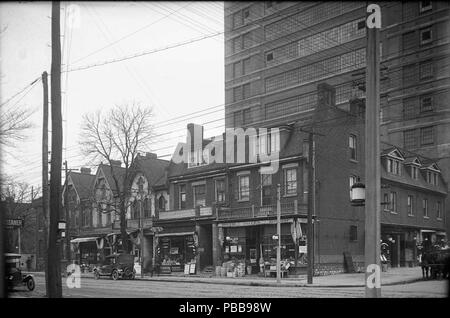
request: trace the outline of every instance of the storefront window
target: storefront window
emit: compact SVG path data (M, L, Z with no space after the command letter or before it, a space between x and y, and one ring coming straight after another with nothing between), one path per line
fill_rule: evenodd
M183 265L190 262L194 259L194 247L195 243L192 235L186 236L177 236L165 237L160 239L162 265ZM182 269L180 266L180 270Z

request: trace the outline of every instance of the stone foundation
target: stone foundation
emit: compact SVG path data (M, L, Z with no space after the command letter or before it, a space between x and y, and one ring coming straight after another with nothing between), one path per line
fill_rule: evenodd
M341 273L345 273L344 267L344 263L322 263L318 264L315 264L314 269L314 276L322 276L333 275ZM354 262L354 264L355 272L359 273L364 272L364 262Z

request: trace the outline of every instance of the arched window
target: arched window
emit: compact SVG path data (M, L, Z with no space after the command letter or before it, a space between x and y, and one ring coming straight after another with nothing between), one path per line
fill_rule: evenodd
M158 200L158 207L160 211L165 211L166 209L166 201L163 195L161 195Z
M138 200L135 199L132 204L132 216L131 214L132 219L138 219L139 217L139 204Z
M146 217L150 217L151 213L150 201L147 197L144 201L144 216Z

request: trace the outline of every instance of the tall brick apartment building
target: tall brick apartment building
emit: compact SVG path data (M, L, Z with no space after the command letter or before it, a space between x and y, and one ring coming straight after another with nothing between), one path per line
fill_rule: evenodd
M276 122L283 122L310 117L317 102L316 88L318 81L325 81L336 88L336 104L343 109L349 109L349 100L353 97L364 97L365 57L366 35L364 22L366 2L268 2L225 2L225 127L254 126L266 126ZM450 178L450 89L450 64L449 47L450 41L449 3L442 1L389 2L380 2L382 17L381 42L382 81L381 86L381 132L383 141L400 146L405 149L436 159L446 179Z

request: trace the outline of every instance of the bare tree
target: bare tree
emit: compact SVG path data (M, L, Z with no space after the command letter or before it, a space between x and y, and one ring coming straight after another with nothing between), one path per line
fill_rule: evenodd
M126 225L127 200L130 194L129 187L134 171L135 161L139 152L143 149L149 146L152 136L153 128L151 123L152 113L152 109L133 102L132 105L117 105L105 114L100 111L84 115L80 142L83 153L94 160L101 159L106 160L109 165L112 176L115 184L116 191L113 198L115 206L114 212L119 215L120 223L120 230L124 249L128 252L129 248L127 237ZM122 168L118 168L115 163L115 159L120 159L123 164ZM119 172L120 169L124 171Z
M23 141L26 137L24 133L25 131L33 126L29 120L31 116L34 112L34 110L25 108L9 108L11 109L2 110L0 113L0 145L5 146L12 146L15 141Z
M24 242L35 242L34 237L37 224L37 216L31 205L32 200L36 199L40 191L39 188L32 189L30 185L26 183L16 182L7 177L2 186L0 194L0 200L7 218L19 218L23 220L22 237L30 238ZM13 252L16 245L17 237L10 231L7 240L7 248ZM25 246L25 250L29 252L32 250L32 246Z

